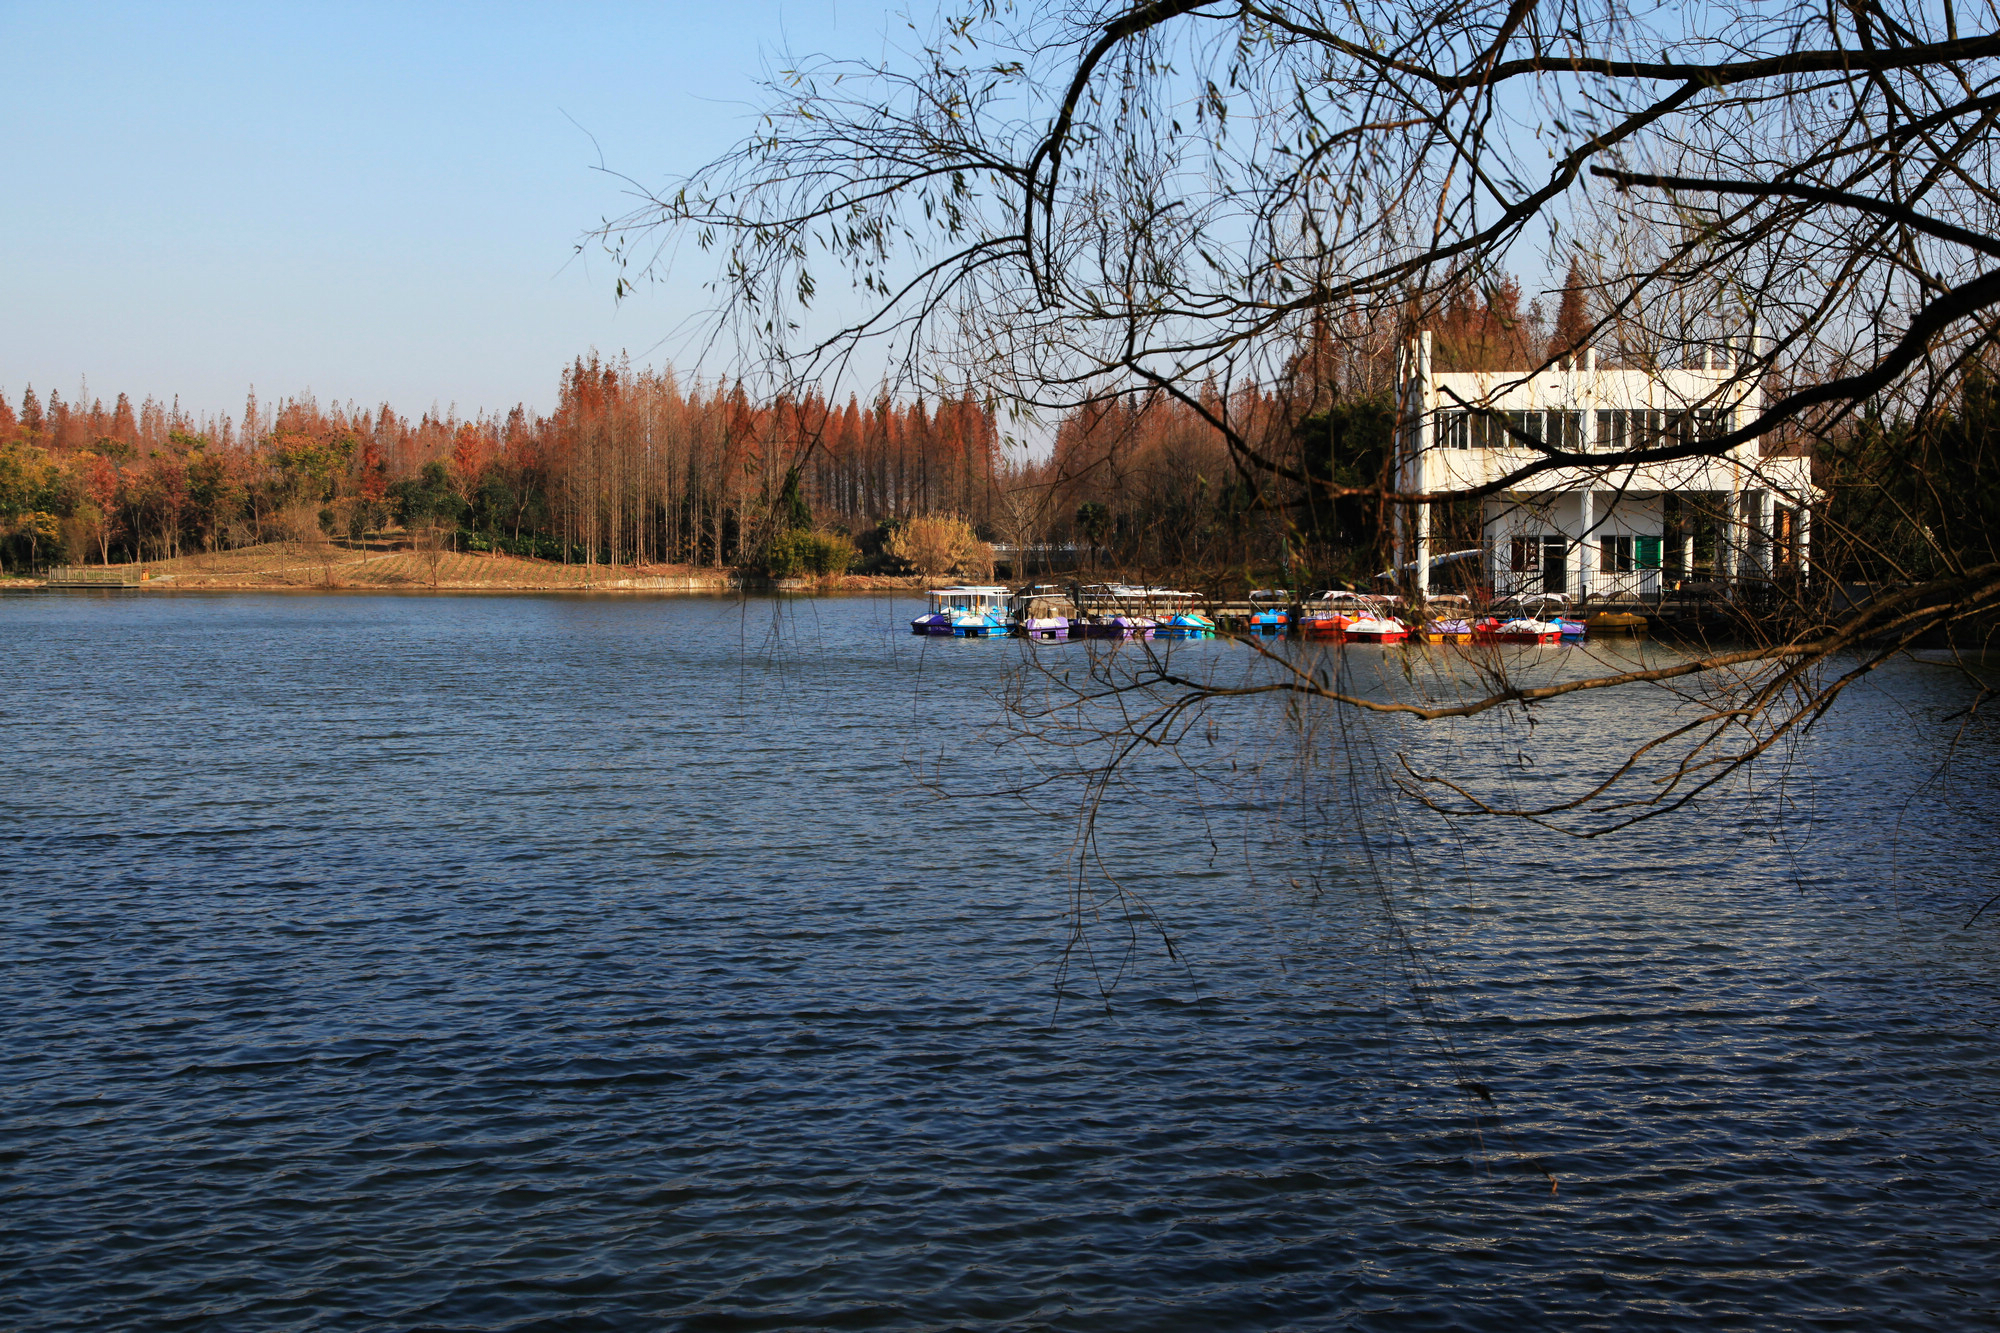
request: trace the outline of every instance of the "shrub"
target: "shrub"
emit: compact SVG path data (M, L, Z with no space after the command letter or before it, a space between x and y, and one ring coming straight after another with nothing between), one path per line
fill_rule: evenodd
M970 576L990 577L992 569L992 547L978 538L971 526L961 518L941 515L912 518L891 537L886 548L890 554L932 579L949 572Z
M856 552L853 543L843 534L816 532L793 528L774 536L763 552L761 562L766 571L774 578L792 578L807 574L822 576L844 573L854 560Z
M912 572L907 564L890 552L889 548L906 521L897 517L880 520L876 527L862 531L857 538L858 559L852 567L863 575L904 575Z
M857 556L856 548L846 535L839 533L823 532L813 534L808 563L811 570L815 575L828 576L843 574L851 567Z
M775 578L789 578L798 576L805 568L805 546L812 534L794 529L781 532L772 538L762 554L761 562L768 574Z

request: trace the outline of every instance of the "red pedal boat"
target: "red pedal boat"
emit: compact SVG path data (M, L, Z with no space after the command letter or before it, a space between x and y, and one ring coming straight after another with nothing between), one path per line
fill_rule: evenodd
M1498 623L1483 631L1475 629L1475 638L1498 643L1543 645L1561 643L1563 629L1559 623L1523 617Z

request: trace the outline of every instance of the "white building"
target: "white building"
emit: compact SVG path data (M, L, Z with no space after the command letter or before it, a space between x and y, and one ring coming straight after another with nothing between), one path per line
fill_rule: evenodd
M1711 580L1727 588L1808 570L1810 551L1811 464L1805 457L1762 457L1754 439L1724 453L1655 464L1565 468L1544 472L1479 502L1479 555L1485 582L1498 596L1545 591L1606 599L1652 598L1684 580ZM1726 356L1705 355L1703 367L1655 371L1600 369L1592 352L1570 367L1540 372L1432 372L1431 335L1423 332L1399 354L1397 489L1406 492L1460 492L1504 477L1540 456L1514 433L1580 452L1624 450L1648 442L1718 436L1753 419L1763 406L1761 390L1749 377L1738 381ZM1430 567L1434 585L1453 582L1444 555L1472 560L1465 542L1441 531L1433 543L1433 505L1416 505L1398 523L1398 564L1409 571Z

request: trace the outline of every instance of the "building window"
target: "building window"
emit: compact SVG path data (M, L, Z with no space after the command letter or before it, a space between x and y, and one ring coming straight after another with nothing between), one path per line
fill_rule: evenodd
M1618 452L1649 447L1657 443L1665 426L1665 414L1649 409L1610 409L1596 411L1596 449L1603 451Z
M1535 443L1544 443L1569 451L1581 451L1588 447L1585 413L1571 410L1510 410L1477 409L1466 411L1444 411L1439 414L1438 442L1441 447L1462 449L1511 448L1532 448Z
M1536 537L1512 538L1510 568L1512 572L1520 573L1539 571L1542 540Z
M1600 540L1600 569L1607 573L1630 573L1634 567L1634 542L1631 536L1603 536Z
M1732 428L1732 412L1728 409L1698 409L1692 413L1698 438L1704 442L1711 442L1718 439Z
M1558 448L1577 453L1585 448L1584 431L1584 414L1580 411L1569 410L1557 411L1553 410L1547 413L1548 425L1547 439Z
M1641 570L1658 570L1662 568L1662 558L1663 538L1659 536L1641 536L1633 538L1635 566Z

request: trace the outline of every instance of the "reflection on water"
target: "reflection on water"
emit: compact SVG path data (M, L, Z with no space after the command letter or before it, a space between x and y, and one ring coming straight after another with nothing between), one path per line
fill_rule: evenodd
M1992 881L1994 734L1975 729L1939 781L1939 720L1966 696L1944 672L1909 666L1843 707L1783 771L1681 817L1587 844L1368 808L1352 782L1282 777L1193 801L1164 757L1106 801L1101 851L1176 944L1097 922L1054 1004L1072 885L1069 829L1008 798L924 803L912 762L965 789L1006 785L1010 754L973 743L1020 645L909 636L910 602L248 597L3 599L10 794L5 844L0 1322L15 1328L1213 1327L1992 1326L1996 1166L1993 925L1959 928ZM1326 753L1361 757L1407 747L1466 767L1510 762L1493 731L1370 725ZM1588 704L1533 737L1582 746L1647 725L1628 705ZM1353 817L1306 819L1301 802L1341 800ZM1257 736L1214 739L1246 771ZM1126 961L1108 1005L1091 982Z

